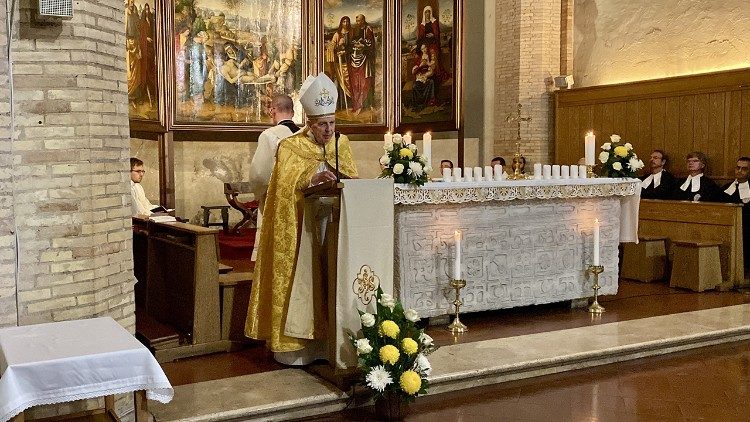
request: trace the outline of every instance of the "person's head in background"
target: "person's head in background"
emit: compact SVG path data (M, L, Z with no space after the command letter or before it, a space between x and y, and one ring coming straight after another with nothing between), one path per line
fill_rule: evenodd
M294 107L293 100L287 94L276 94L273 98L269 106L268 112L271 117L274 124L278 125L279 121L292 119L294 115Z
M580 165L586 165L586 161L585 157L581 157L578 161L577 164Z
M451 160L443 159L445 160L441 160L440 165L441 170L446 168L449 169L453 169L453 163Z
M653 174L661 172L665 167L668 161L668 157L664 151L657 149L652 151L649 161L651 172Z
M495 165L500 165L504 167L506 166L506 161L501 157L496 157L491 160L491 166L494 168Z
M687 154L686 159L687 169L690 176L695 176L704 172L706 168L707 164L707 158L705 154L698 151L694 151Z
M516 157L513 158L513 169L518 161L519 164L519 173L524 173L525 171L526 158L523 156L521 156L520 159Z
M743 183L747 181L750 177L750 157L743 156L738 159L736 164L735 171L735 177L739 183Z
M140 183L142 180L145 173L144 166L144 162L138 158L132 157L130 159L130 173L131 181L135 183Z

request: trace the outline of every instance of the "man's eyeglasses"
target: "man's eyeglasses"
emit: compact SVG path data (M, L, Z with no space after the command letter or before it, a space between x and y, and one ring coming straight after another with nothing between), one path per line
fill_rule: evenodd
M131 172L135 172L137 173L144 174L147 172L144 170L131 170Z

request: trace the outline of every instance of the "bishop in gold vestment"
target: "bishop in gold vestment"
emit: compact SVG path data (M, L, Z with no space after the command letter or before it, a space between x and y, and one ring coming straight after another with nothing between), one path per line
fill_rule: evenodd
M276 161L270 180L263 212L264 218L253 282L245 332L248 337L267 341L267 346L274 352L292 352L304 349L308 343L310 336L294 337L284 334L287 320L300 315L290 315L288 311L296 271L311 272L313 268L297 268L297 258L300 248L304 203L302 189L336 178L332 170L336 167L335 147L335 88L328 90L330 79L321 74L327 81L306 87L311 77L303 84L301 100L308 115L307 126L299 133L280 141L276 156ZM339 139L339 170L342 177L352 178L357 176L348 138L342 134ZM316 113L322 104L330 113Z

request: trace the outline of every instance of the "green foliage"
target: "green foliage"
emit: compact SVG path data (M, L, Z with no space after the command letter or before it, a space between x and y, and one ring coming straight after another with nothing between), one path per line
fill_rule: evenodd
M379 177L382 178L393 178L395 183L410 184L418 186L423 186L429 179L428 174L432 170L424 157L417 154L417 150L416 145L409 143L404 143L403 138L399 135L393 135L393 142L384 146L385 153L380 159L380 164L383 169Z

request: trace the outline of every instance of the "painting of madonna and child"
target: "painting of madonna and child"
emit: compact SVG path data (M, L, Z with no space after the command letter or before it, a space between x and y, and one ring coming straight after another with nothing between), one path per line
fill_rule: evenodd
M455 0L403 0L401 4L400 40L401 44L400 64L401 80L401 109L400 124L410 124L448 122L454 121L455 88L454 83L455 44L454 29Z
M322 47L324 72L334 81L338 89L337 122L341 124L384 126L386 111L384 107L385 89L384 81L385 57L384 18L385 0L324 0L322 17L323 23L324 46Z
M302 0L174 0L174 42L175 120L178 124L200 123L226 124L231 123L268 124L272 121L267 111L274 94L285 93L296 99L302 76L301 24Z

